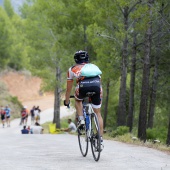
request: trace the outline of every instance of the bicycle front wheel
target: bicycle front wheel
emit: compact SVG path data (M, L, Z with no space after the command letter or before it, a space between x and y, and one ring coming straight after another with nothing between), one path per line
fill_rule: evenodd
M98 161L100 157L101 148L101 144L100 129L97 115L94 113L92 113L91 118L91 141L90 139L91 144L91 148L94 160L97 161Z
M80 129L78 129L78 139L80 150L83 156L85 157L87 155L88 151L88 140L85 126L84 128Z

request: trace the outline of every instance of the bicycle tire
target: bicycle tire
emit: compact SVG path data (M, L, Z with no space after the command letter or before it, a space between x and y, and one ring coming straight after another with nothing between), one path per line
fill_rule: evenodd
M91 144L91 148L94 160L97 161L100 159L101 145L100 129L97 115L95 114L97 113L92 113L91 116L91 141L90 139Z
M85 126L82 130L78 129L77 132L78 130L78 140L81 153L83 156L84 157L87 155L88 151L88 140Z

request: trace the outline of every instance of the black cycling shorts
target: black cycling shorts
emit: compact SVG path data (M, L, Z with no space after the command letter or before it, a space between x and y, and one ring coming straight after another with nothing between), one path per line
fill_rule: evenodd
M5 120L5 115L1 115L1 120Z
M90 97L91 99L92 104L96 105L100 105L101 103L101 82L99 77L98 76L96 77L90 78L86 78L80 81L79 82L79 83L76 89L75 97L79 100L83 100L83 98L87 97L87 93L90 92L95 92L95 94Z

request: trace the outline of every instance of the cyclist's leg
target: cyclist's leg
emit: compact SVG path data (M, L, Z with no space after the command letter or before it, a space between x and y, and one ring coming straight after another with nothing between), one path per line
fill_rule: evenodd
M9 128L9 115L7 118L7 125Z
M5 116L2 121L3 125L4 128L5 125Z
M8 118L6 116L6 123L8 127Z
M25 125L27 125L28 115L25 120Z
M81 93L80 92L79 85L77 85L75 91L75 106L78 116L78 120L84 120L83 111L83 107L82 103L83 97Z
M33 126L35 122L35 116L33 116Z
M10 124L10 116L8 116L7 119L7 125L9 128Z
M23 125L25 125L25 116L23 119Z
M83 115L82 108L83 110L82 101L81 100L77 100L76 98L75 102L75 106L78 116L83 116Z

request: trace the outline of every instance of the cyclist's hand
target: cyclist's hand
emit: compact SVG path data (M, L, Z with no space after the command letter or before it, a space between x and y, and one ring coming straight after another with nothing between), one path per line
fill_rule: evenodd
M69 107L70 104L70 100L69 103L66 103L66 100L64 100L64 105L68 107L69 109L70 105Z

